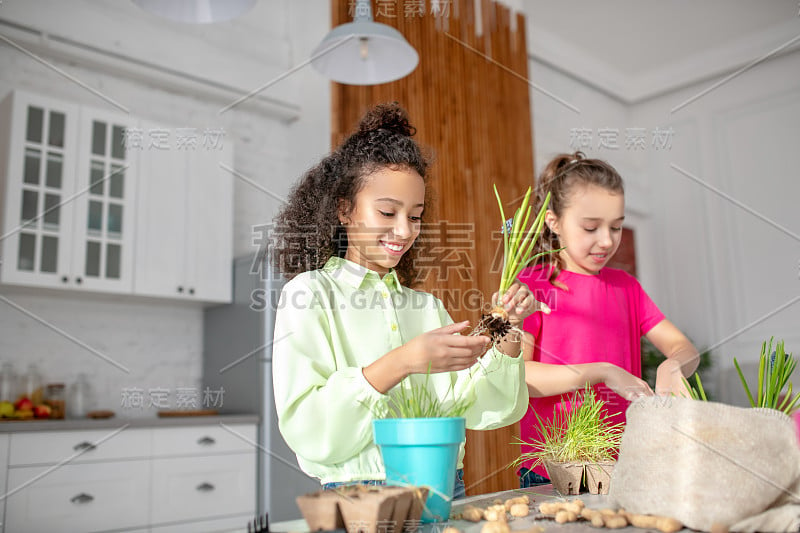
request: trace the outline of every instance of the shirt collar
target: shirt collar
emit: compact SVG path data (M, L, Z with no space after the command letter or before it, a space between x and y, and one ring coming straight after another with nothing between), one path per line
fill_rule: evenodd
M374 283L381 279L378 273L358 264L343 258L333 256L324 265L323 270L327 271L338 281L344 282L359 290L367 282ZM382 279L387 288L396 292L401 292L401 285L395 269L393 267Z

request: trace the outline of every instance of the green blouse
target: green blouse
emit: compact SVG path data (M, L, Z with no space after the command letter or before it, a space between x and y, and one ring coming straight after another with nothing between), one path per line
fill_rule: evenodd
M453 323L440 300L428 293L416 291L401 285L394 270L383 276L347 260L334 257L321 269L300 274L284 286L279 303L274 332L273 357L273 384L280 430L289 447L297 454L299 465L308 475L319 478L324 483L386 478L379 450L373 442L372 415L367 405L387 398L372 387L363 375L362 368L422 333ZM475 401L465 416L468 429L492 429L518 422L528 409L528 395L522 358L507 356L493 349L471 368L456 372L431 374L428 387L441 398L474 396ZM426 374L413 374L406 379L417 381L426 380ZM462 445L458 463L462 468L464 449Z

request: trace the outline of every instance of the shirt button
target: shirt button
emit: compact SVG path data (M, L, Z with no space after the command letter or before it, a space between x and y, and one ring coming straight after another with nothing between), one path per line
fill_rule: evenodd
M392 331L397 331L398 327L397 324L393 323L392 322L391 327Z

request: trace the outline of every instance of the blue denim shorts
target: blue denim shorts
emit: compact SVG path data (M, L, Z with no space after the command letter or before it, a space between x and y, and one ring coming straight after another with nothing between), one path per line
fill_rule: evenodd
M520 488L528 488L550 483L549 479L534 472L526 468L522 467L519 471Z
M346 482L332 482L323 484L323 490L328 490L343 486L356 485L366 485L370 486L385 485L385 481L379 480L358 480L360 481ZM466 497L465 486L463 479L463 469L457 469L454 484L453 498L454 500Z

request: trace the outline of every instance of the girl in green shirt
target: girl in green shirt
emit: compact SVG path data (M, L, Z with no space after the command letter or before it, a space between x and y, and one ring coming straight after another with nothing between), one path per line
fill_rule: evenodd
M423 382L429 370L428 386L438 397L475 398L465 417L469 429L493 429L517 422L525 414L529 400L519 342L508 337L490 349L487 337L458 335L468 327L468 322L454 323L438 298L411 288L418 279L414 264L420 245L415 242L425 218L428 160L416 142L406 112L395 103L377 106L365 115L356 132L303 176L277 217L273 256L283 275L289 279L280 296L274 334L273 357L273 384L280 430L304 471L327 485L361 482L380 482L386 478L380 454L373 441L370 405L383 400L402 381ZM527 286L517 283L501 298L513 324L518 325L537 308ZM463 446L457 463L463 467Z

